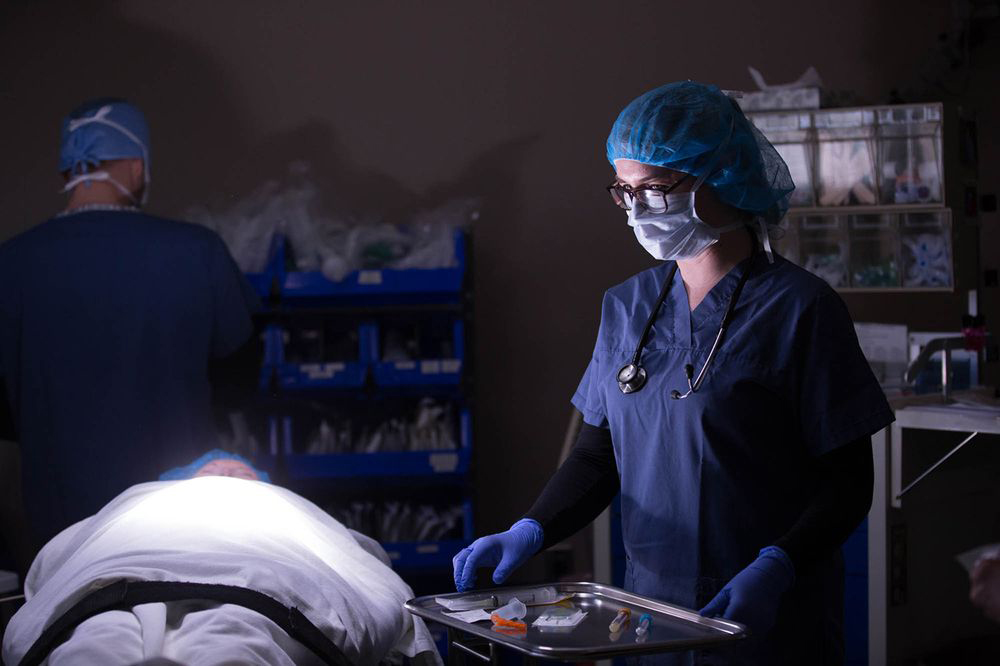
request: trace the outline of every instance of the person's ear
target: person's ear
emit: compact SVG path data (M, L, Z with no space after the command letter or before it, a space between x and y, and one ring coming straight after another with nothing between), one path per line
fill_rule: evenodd
M130 178L133 191L140 191L144 184L144 163L142 159L138 158L131 159L129 164L130 172Z

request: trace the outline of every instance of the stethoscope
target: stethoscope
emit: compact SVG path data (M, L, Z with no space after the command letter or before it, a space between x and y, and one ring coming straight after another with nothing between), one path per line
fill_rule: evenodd
M647 373L640 363L641 354L659 310L665 301L677 270L676 261L671 267L662 289L646 323L630 362L622 367L617 374L618 385L623 394L630 394L641 390L647 382ZM744 270L736 287L730 298L718 332L706 360L696 378L694 376L694 365L685 364L685 372L689 389L683 395L676 388L670 392L670 398L677 400L684 399L698 391L712 363L730 322L741 292L749 276L751 266L757 254L755 245L750 262Z

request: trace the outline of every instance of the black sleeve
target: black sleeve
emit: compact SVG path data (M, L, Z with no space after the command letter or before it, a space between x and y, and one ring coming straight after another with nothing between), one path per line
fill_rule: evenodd
M263 343L256 326L255 331L245 343L229 355L209 361L208 373L212 390L213 406L224 411L242 409L255 395L258 389L263 358Z
M811 501L792 528L774 544L789 554L797 572L804 572L839 548L867 515L872 502L874 471L870 436L865 436L816 458L815 491Z
M592 521L609 505L620 489L620 481L614 453L610 431L606 428L597 427L584 423L570 454L550 480L537 500L525 517L535 520L544 528L544 547L548 547L574 534Z

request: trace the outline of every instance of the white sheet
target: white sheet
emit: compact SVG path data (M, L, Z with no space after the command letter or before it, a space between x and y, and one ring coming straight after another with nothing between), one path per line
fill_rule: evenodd
M312 503L287 490L264 483L224 477L203 477L184 481L156 482L133 486L92 517L66 529L44 547L30 569L25 586L27 602L12 619L3 638L4 662L17 664L45 626L91 590L119 580L180 581L236 585L264 592L289 606L295 606L340 647L351 661L365 665L376 664L395 650L409 656L436 648L424 624L401 607L413 592L389 567L384 552L374 541L352 533ZM309 657L266 618L236 607L148 604L127 612L105 613L79 629L62 649L66 663L81 663L90 650L114 643L125 660L165 656L185 663L184 655L223 654L227 644L233 651L250 646L259 653L260 663L308 663ZM50 663L64 660L54 653ZM248 657L239 663L256 663ZM83 650L72 659L72 650Z

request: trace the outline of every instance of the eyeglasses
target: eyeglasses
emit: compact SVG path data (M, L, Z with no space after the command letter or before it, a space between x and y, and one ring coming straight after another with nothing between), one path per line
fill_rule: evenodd
M633 200L652 213L662 213L667 211L666 195L686 180L689 176L684 176L670 185L652 184L639 186L634 188L629 185L615 181L606 188L610 194L615 204L624 210L630 210Z

